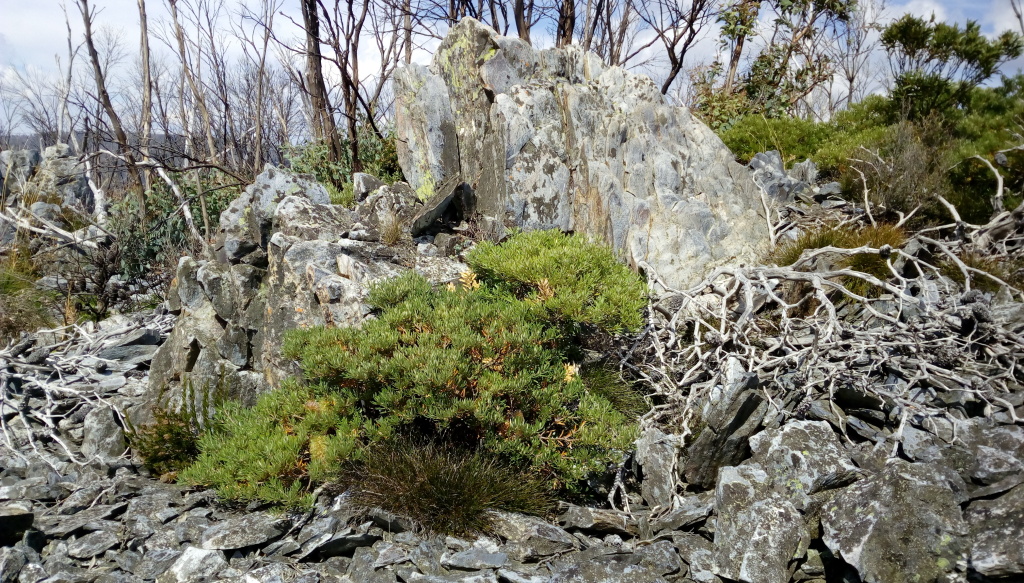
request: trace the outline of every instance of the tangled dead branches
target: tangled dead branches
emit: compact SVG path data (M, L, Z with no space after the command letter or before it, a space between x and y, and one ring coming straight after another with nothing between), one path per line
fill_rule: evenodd
M1002 415L1011 423L1023 422L1007 397L1024 386L1024 292L995 275L961 261L966 252L1006 258L1020 254L1024 243L1024 203L1017 209L1000 213L986 226L967 225L953 211L956 223L928 229L910 238L902 248L879 247L807 249L793 266L720 267L692 289L674 289L663 282L649 265L642 265L655 292L646 329L623 358L623 365L654 388L655 407L641 419L642 425L676 433L680 443L689 443L701 428L702 418L715 388L725 386L729 369L737 366L753 377L775 415L800 416L813 401L833 401L836 391L853 389L878 401L899 424L896 441L908 418L917 423L942 416L954 426L964 417ZM843 259L864 253L884 259L890 277L882 278L844 267ZM997 282L1002 289L996 294L979 292L975 284L985 279ZM960 282L948 277L949 264L962 274Z

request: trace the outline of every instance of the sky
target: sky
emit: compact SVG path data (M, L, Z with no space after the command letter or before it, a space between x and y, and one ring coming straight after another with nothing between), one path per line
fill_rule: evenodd
M81 20L76 11L74 0L0 0L0 76L12 66L47 76L57 74L56 58L63 58L66 53L66 26L61 6L66 1L70 13L72 30L80 38ZM889 0L888 13L893 19L907 12L922 16L934 14L937 20L962 23L969 19L978 21L986 35L994 35L1005 30L1018 30L1018 26L1008 0ZM101 27L122 35L126 48L137 44L138 32L136 0L91 0L99 12L96 23ZM716 44L710 37L694 54L694 61L710 62L713 58ZM151 21L159 18L164 0L148 0ZM298 0L283 0L283 12L298 18ZM1024 58L1005 67L1004 72L1013 73L1024 67ZM415 59L419 61L429 61L429 54L422 52ZM257 0L246 0L255 5Z

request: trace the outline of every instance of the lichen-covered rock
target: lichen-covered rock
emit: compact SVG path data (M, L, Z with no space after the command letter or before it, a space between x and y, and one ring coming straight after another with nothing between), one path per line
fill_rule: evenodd
M984 576L995 579L1004 578L1024 578L1024 495L1024 485L1019 485L995 500L977 500L972 502L966 512L966 517L970 525L973 541L970 553L970 569Z
M105 462L118 457L125 453L126 447L123 429L119 424L114 412L110 407L100 406L93 409L86 415L84 425L84 437L82 447L82 454L89 458L98 457Z
M290 525L290 521L286 519L275 519L269 516L261 514L254 514L241 516L221 523L205 531L200 542L203 549L227 550L240 549L264 544L278 537L286 531Z
M966 554L968 528L963 519L959 505L965 501L965 485L955 472L933 464L913 464L898 460L891 460L881 472L840 491L823 509L821 517L824 541L830 550L856 569L864 583L927 583L943 580Z
M753 464L737 467L725 467L720 470L715 499L717 514L715 540L714 571L722 578L750 583L770 583L789 580L789 563L804 556L810 541L802 518L798 510L786 496L773 489L771 478L760 465Z
M745 372L737 359L729 359L726 363L726 381L723 386L716 386L703 406L701 413L702 428L691 445L684 451L680 472L687 482L707 488L715 485L719 467L739 464L749 453L748 440L760 430L767 406L758 389L757 377Z
M7 150L0 152L0 194L20 193L21 189L27 182L43 159L38 150ZM13 203L14 199L9 201Z
M465 266L451 259L401 256L384 245L354 234L377 229L380 220L392 212L409 222L421 205L407 185L398 184L380 188L354 211L330 203L325 188L309 179L269 165L253 184L222 213L216 259L182 258L168 294L168 308L179 316L168 339L153 355L147 401L132 412L133 422L146 422L154 405L177 405L188 396L198 405L215 405L219 399L232 398L250 404L262 393L298 371L280 355L284 336L290 330L315 326L357 326L370 313L363 302L372 283L399 275L411 267L435 282L455 279ZM357 219L366 221L361 230L355 228Z
M574 46L539 52L519 39L505 37L468 17L453 27L438 49L430 68L410 64L396 74L396 113L400 163L415 192L430 195L444 183L446 189L465 182L472 188L463 208L479 216L481 225L499 237L507 224L528 229L555 228L589 233L616 247L634 266L644 260L673 286L690 284L716 265L752 257L767 238L760 198L749 170L735 163L729 149L685 108L670 106L649 78L614 67L604 67L599 58Z
M806 508L810 501L810 495L820 491L844 486L855 480L859 470L850 460L828 423L821 421L792 421L779 429L760 432L749 440L753 454L752 460L762 466L772 481L780 487L798 510Z
M676 470L677 451L678 447L675 436L667 434L654 427L646 428L636 443L636 463L641 467L643 474L643 479L641 483L641 492L644 499L650 507L665 507L673 502L677 477Z
M546 521L532 516L502 512L493 512L491 528L493 532L508 541L501 549L517 561L530 561L574 550L580 543L566 532Z

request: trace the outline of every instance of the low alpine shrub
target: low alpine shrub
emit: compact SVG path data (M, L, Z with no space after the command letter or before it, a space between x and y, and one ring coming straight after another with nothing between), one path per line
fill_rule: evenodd
M484 284L509 291L519 298L538 303L558 318L592 326L611 333L635 331L643 324L643 311L647 303L645 284L638 276L618 261L610 248L590 243L581 237L568 235L556 230L519 233L500 245L487 242L477 245L467 256L467 262Z
M375 285L366 300L378 313L359 328L316 328L293 331L286 336L283 353L301 365L302 378L262 397L251 410L234 404L223 409L200 441L200 456L180 477L185 482L216 487L223 497L241 500L260 500L294 506L312 504L312 492L320 485L343 479L342 467L359 467L369 495L413 475L438 475L409 485L404 494L387 487L391 501L373 498L375 504L413 512L429 527L450 530L479 529L482 518L443 520L463 504L476 516L487 505L526 510L543 506L537 501L557 491L572 496L590 475L618 462L635 436L638 402L630 387L587 373L581 376L568 328L589 324L615 330L636 328L646 293L640 278L614 262L611 252L573 237L533 237L534 245L523 245L524 234L508 241L532 260L543 277L530 277L522 265L490 270L479 281L472 272L463 275L462 285L436 288L415 272ZM390 445L412 439L424 448L416 463ZM424 492L445 484L460 484L464 492ZM598 268L603 278L576 271L581 262ZM372 459L394 460L394 467L382 467ZM485 489L475 472L495 482ZM493 265L494 256L485 254L479 265ZM558 272L558 266L577 277L573 282ZM539 480L544 497L530 485ZM558 304L560 293L573 299ZM616 311L635 308L636 315ZM440 448L463 453L442 454Z

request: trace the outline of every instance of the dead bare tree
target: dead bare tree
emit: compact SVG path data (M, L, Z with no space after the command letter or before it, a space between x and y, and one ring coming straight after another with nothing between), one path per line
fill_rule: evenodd
M338 137L332 108L324 79L322 61L320 19L319 5L317 0L302 0L301 5L305 38L305 62L304 91L309 96L310 106L310 121L314 139L325 142L329 145L330 159L334 161L340 160L342 155L342 146Z
M853 103L861 101L873 88L869 81L872 57L877 48L877 38L878 24L885 11L885 0L863 0L856 4L837 36L836 41L828 50L830 58L845 83L845 93L835 102L840 103L845 100L846 107L851 107Z
M717 0L645 0L638 4L638 16L655 35L663 48L668 67L661 89L662 94L666 94L679 75L683 71L686 55L699 39L701 34L716 16Z

